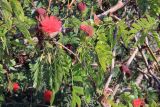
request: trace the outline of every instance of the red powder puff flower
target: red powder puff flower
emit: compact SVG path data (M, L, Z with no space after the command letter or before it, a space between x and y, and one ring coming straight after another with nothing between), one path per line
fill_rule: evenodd
M139 98L135 99L132 101L132 103L133 107L143 107L144 105L144 100L143 100Z
M84 31L88 36L92 36L94 34L94 30L92 26L88 25L82 25L84 24L80 25L80 30Z
M127 66L123 64L123 65L120 66L121 73L122 71L124 73L128 76L132 75L131 74L131 72L129 68L127 67L129 66Z
M45 18L40 21L40 27L42 30L43 31L49 34L50 35L54 33L57 33L61 31L62 26L62 22L55 16L49 16L51 17L47 16L45 17L43 17Z
M85 11L87 7L85 3L84 2L80 2L79 4L78 2L78 9L82 12L84 12Z
M44 97L43 95L44 99L44 101L48 103L51 101L52 95L52 91L48 90L47 89L44 93Z
M37 10L36 8L36 12L37 12L39 16L44 16L46 14L46 10L42 8L38 8Z
M13 83L13 91L16 92L18 91L20 87L18 83Z

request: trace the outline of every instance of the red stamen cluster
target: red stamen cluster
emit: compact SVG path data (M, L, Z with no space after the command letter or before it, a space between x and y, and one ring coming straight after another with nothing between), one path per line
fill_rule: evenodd
M139 98L135 99L132 101L132 103L133 107L143 107L145 105L144 100L143 100Z
M60 32L62 27L62 24L60 20L55 16L47 16L45 17L44 18L44 19L40 21L40 27L42 30L43 31L49 34L55 33L56 32Z
M94 30L92 26L88 25L81 24L83 25L80 26L80 30L84 31L88 36L93 36L94 32Z
M78 9L82 12L84 12L85 11L87 7L85 3L84 2L80 2L79 4L78 2Z
M52 91L48 90L47 89L44 93L44 101L48 103L51 101L52 95Z
M20 87L18 83L13 83L13 91L16 92L20 89Z
M120 66L121 73L122 71L124 73L128 76L132 75L131 74L131 72L129 68L127 67L129 66L127 66L123 64L123 65Z

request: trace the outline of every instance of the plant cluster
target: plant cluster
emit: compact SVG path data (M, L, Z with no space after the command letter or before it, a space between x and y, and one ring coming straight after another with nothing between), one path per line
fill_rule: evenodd
M160 0L0 0L0 103L2 107L20 106L46 107L50 105L58 107L156 107L160 106L160 94L160 80L159 76L160 66L160 4Z

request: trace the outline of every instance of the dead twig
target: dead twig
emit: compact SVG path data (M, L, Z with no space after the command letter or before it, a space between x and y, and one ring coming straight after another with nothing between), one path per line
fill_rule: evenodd
M145 41L145 45L146 45L149 52L157 64L159 68L160 67L157 59L152 50L146 42Z
M50 0L48 1L49 5L48 3L48 10L47 8L48 12L50 11L50 7L52 2L52 0Z
M123 0L119 0L116 5L112 7L108 10L98 15L99 18L103 18L103 17L108 15L110 13L111 14L115 12L125 6L129 1L125 3L123 2L121 1Z
M138 52L138 48L136 48L133 53L128 60L126 64L128 66L129 66L135 57Z
M111 96L111 98L115 98L114 97L116 94L120 86L121 85L117 84Z
M140 84L142 80L144 75L141 73L141 75L140 73L136 80L135 84L138 86L140 85L138 84ZM149 70L150 75L155 79L158 84L160 84L160 82L156 76L155 76L151 70ZM154 62L149 66L149 69L155 65L156 65L156 62ZM143 73L147 73L148 69L148 68L146 68L142 70L143 72ZM158 63L160 61L160 57L158 57L157 59Z
M72 9L71 8L73 4L76 0L72 0L70 4L68 1L68 6L67 4L68 9Z

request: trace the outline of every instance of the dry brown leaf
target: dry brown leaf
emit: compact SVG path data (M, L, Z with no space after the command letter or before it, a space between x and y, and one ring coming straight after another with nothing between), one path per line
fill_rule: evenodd
M97 15L95 13L94 15L94 22L97 26L98 25L102 22L101 21Z

